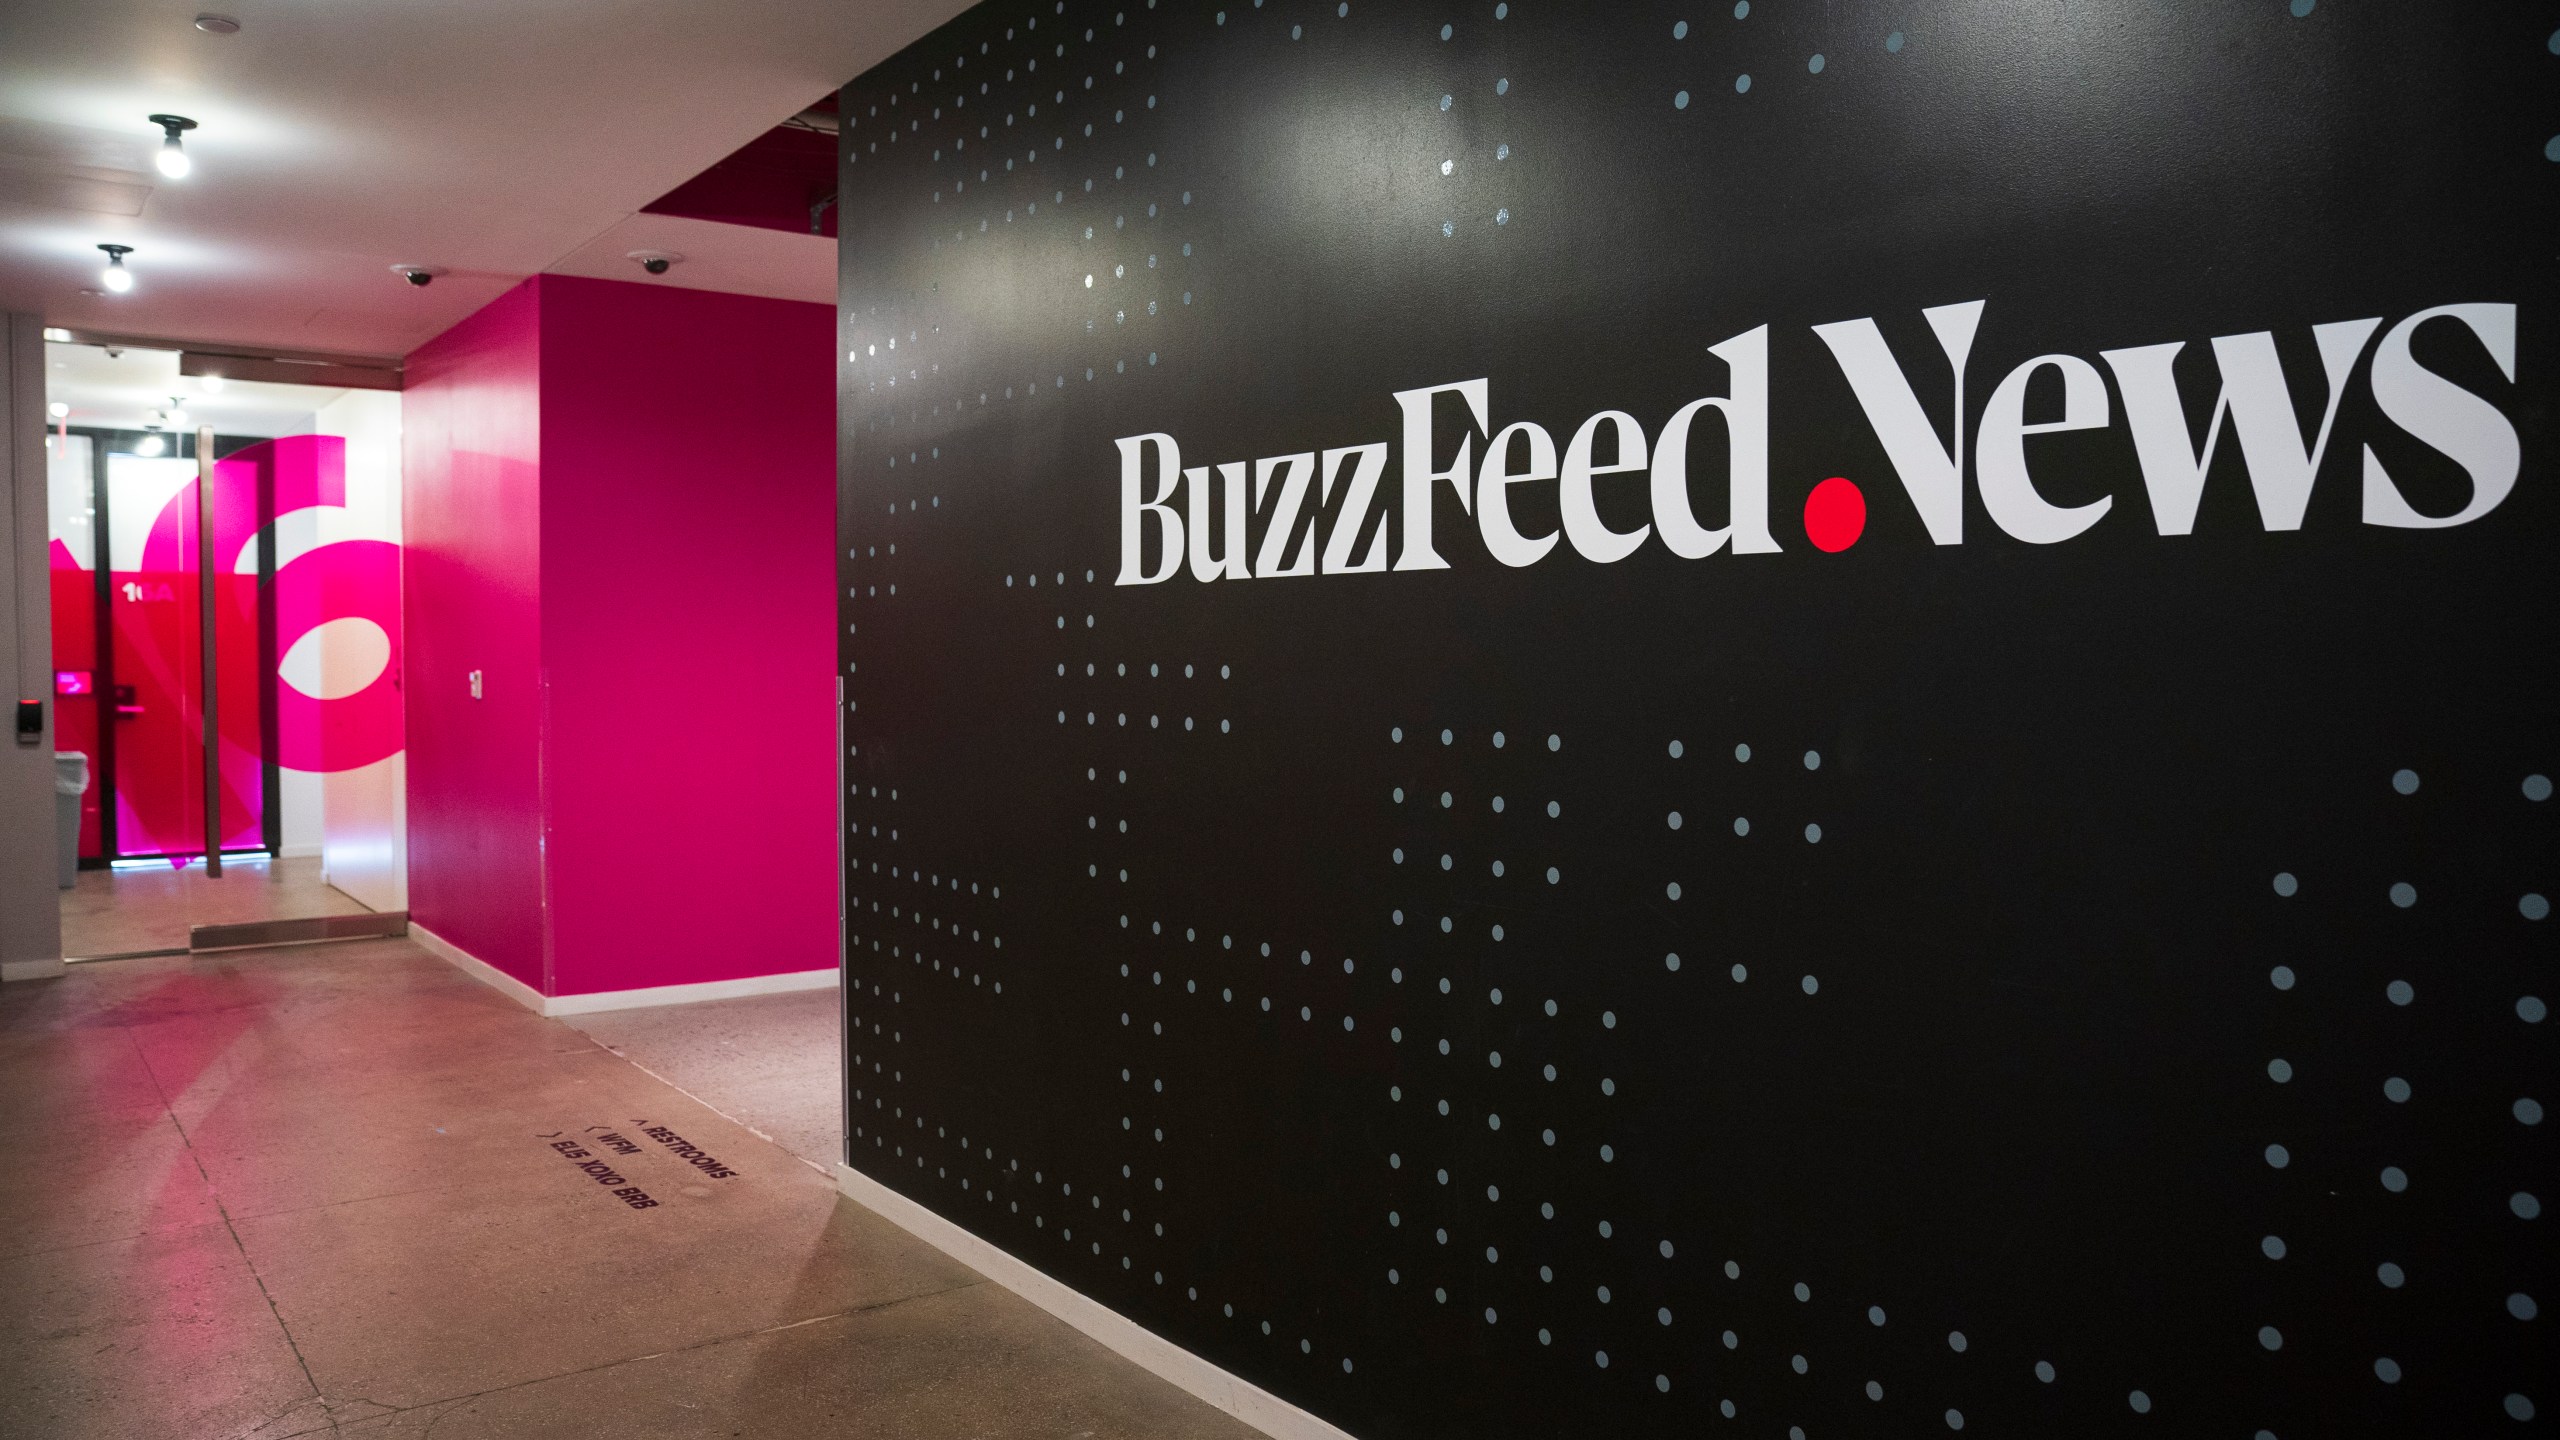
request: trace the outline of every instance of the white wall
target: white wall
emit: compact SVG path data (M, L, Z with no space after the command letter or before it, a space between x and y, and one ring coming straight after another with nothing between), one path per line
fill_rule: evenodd
M325 875L332 885L378 912L407 907L405 749L369 766L313 776L318 791L319 841ZM400 396L396 392L350 391L318 412L315 432L346 439L347 510L331 514L327 539L362 538L401 543ZM346 644L332 631L320 662L325 675L378 663L378 655L340 654Z
M44 429L43 349L39 316L0 313L0 683L9 716L0 739L0 979L32 979L61 973L56 861L47 472L41 437ZM34 745L21 745L13 731L16 706L29 699L43 705L44 729Z

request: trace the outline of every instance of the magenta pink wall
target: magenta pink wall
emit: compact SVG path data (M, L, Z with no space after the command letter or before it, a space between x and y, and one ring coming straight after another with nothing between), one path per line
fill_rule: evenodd
M538 276L412 356L406 411L412 909L419 924L553 996L821 969L835 964L832 537L834 532L833 312L829 307L629 283ZM460 677L475 665L489 672L489 699L472 703Z
M833 730L835 473L831 307L633 283L549 277L543 283L542 640L550 700L547 764L555 993L571 994L833 967L836 962Z
M535 282L526 282L408 357L403 407L405 697L411 914L418 924L538 989L545 983L541 864L539 578L539 297ZM466 677L474 668L484 672L484 700L471 699Z

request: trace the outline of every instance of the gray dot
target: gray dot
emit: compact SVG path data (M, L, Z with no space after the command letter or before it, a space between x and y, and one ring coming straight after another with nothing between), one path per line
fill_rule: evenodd
M2397 1289L2406 1284L2406 1274L2402 1267L2395 1263L2386 1261L2378 1265L2376 1273L2378 1281L2386 1288Z
M1800 1302L1809 1302L1811 1294L1809 1286L1805 1283L1799 1282L1793 1286L1794 1297Z
M2397 1384L2402 1377L2401 1367L2395 1360L2389 1357L2376 1358L2373 1367L2374 1373L2384 1384Z
M1673 101L1675 109L1684 110L1689 106L1690 93L1684 89L1676 92Z
M1689 27L1686 20L1675 22L1672 32L1675 39L1685 39ZM2560 49L2560 41L2555 41L2555 49Z
M1747 978L1748 973L1747 966L1741 963L1736 963L1731 968L1730 974L1735 983L1743 983Z
M2539 1101L2526 1096L2515 1101L2512 1107L2512 1113L2517 1121L2528 1126L2537 1125L2542 1122L2544 1115L2543 1107Z
M1964 1353L1969 1343L1966 1336L1960 1331L1951 1331L1946 1339L1951 1350L1957 1353Z
M2407 1103L2412 1093L2409 1083L2403 1078L2395 1076L2385 1080L2383 1089L2387 1098L2394 1103Z
M2395 907L2406 909L2415 905L2416 893L2414 886L2406 882L2396 882L2389 888L2389 899Z
M1804 829L1804 837L1808 843L1819 843L1822 837L1822 832L1820 824L1807 824Z
M2510 1417L2520 1422L2532 1420L2536 1412L2530 1399L2518 1393L2511 1393L2504 1398L2503 1405L2506 1412Z
M1560 751L1561 745L1560 735L1551 733L1547 738L1547 747L1551 753Z
M2282 1144L2270 1144L2265 1148L2264 1157L2269 1166L2280 1169L2285 1168L2290 1162L2289 1151Z
M1738 836L1747 836L1751 825L1746 817L1737 817L1733 823L1734 833Z
M2394 1006L2406 1006L2413 1002L2415 989L2407 982L2402 980L2395 980L2386 985L2386 996Z
M1606 1351L1597 1351L1595 1355L1595 1364L1600 1368L1605 1369L1610 1362Z
M1667 1375L1657 1373L1655 1380L1655 1385L1658 1392L1667 1393L1670 1388L1670 1382Z
M1865 1392L1871 1401L1880 1401L1883 1397L1883 1388L1879 1382L1871 1380L1865 1383Z
M1737 93L1747 93L1751 85L1751 77L1747 74L1740 74L1734 82L1734 88Z
M2538 1316L2538 1305L2531 1296L2519 1292L2510 1294L2506 1299L2506 1309L2516 1319L2522 1321L2531 1321Z
M2289 872L2280 872L2274 877L2273 886L2279 897L2290 897L2297 893L2299 884L2295 876Z
M1750 12L1750 0L1737 0L1733 11L1734 19L1746 19Z
M1944 1414L1944 1422L1951 1431L1962 1431L1964 1424L1963 1416L1960 1411L1950 1407ZM1816 56L1815 60L1818 69L1820 57Z
M2521 898L2518 905L2519 912L2529 921L2540 921L2548 917L2550 909L2549 901L2540 893L2528 893Z
M1807 63L1808 72L1814 74L1821 74L1825 67L1827 59L1821 54L1817 53L1811 56ZM1959 1425L1952 1428L1961 1428Z
M1680 957L1675 953L1668 953L1665 958L1666 970L1677 973L1680 967Z
M2516 1003L2516 1010L2520 1018L2529 1023L2540 1023L2547 1015L2547 1006L2539 997L2529 995L2520 998Z
M1601 1020L1604 1028L1614 1029L1616 1024L1615 1016L1613 1011L1604 1011Z
M2518 1191L2511 1195L2509 1203L2511 1211L2520 1218L2529 1220L2538 1218L2541 1212L2540 1203L2537 1197L2529 1192Z
M1675 830L1682 828L1683 820L1681 813L1675 810L1668 813L1666 823L1670 829Z
M2269 1260L2281 1260L2286 1256L2287 1248L2285 1243L2279 1236L2269 1235L2262 1238L2260 1246L2262 1252Z
M1905 38L1903 32L1897 30L1886 36L1885 47L1889 53L1898 53L1904 48Z
M1671 901L1676 901L1681 897L1682 889L1678 882L1671 882L1666 887L1666 895Z
M1808 1373L1809 1365L1806 1357L1799 1353L1790 1357L1791 1367L1799 1374Z
M2281 991L2288 991L2293 988L2296 982L2295 974L2288 966L2278 965L2270 971L2270 983Z
M2380 1182L2387 1191L2395 1194L2404 1192L2408 1187L2408 1176L2399 1166L2386 1166L2380 1173Z
M1871 1306L1866 1314L1872 1326L1881 1327L1886 1323L1886 1314L1880 1306Z
M2035 1364L2034 1372L2039 1381L2050 1384L2054 1381L2056 1373L2050 1362L2040 1360Z
M1736 744L1734 755L1737 762L1746 763L1751 759L1751 747L1747 744Z
M2267 1067L2267 1072L2272 1080L2280 1084L2289 1082L2293 1075L2293 1068L2288 1061L2281 1058L2269 1060Z
M2420 787L2420 778L2414 770L2404 768L2395 772L2390 781L2394 790L2403 795L2414 794Z
M2548 776L2538 773L2527 776L2522 785L2522 792L2528 800L2537 803L2548 800L2553 792L2553 783ZM2555 37L2560 37L2560 32L2555 32Z
M2307 17L2316 7L2317 0L2291 0L2290 7L2290 13L2297 18Z
M2281 1332L2272 1326L2261 1326L2257 1333L2258 1341L2264 1349L2271 1352L2281 1350L2283 1343Z
M1810 995L1817 994L1819 987L1819 982L1815 976L1809 974L1803 976L1800 983L1805 994Z
M1804 767L1809 771L1818 770L1821 764L1821 757L1817 751L1808 750L1804 755L1803 760Z
M1668 744L1668 752L1670 757L1675 759L1683 757L1684 747L1681 741L1675 739Z
M1440 735L1441 740L1444 746L1452 745L1454 740L1453 730L1444 728Z
M2153 1405L2146 1392L2137 1389L2131 1392L2128 1397L2129 1406L2137 1413L2148 1414Z

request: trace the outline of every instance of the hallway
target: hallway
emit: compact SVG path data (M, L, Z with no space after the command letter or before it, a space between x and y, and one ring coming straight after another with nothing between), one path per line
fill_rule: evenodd
M0 1131L19 1159L0 1181L0 1434L53 1437L520 1436L1240 1436L1252 1433L838 1195L821 1170L755 1132L805 1147L816 1131L783 1100L793 1089L755 1066L760 1036L814 1032L833 995L773 997L726 1006L584 1018L596 1037L534 1015L401 940L79 966L61 980L0 990ZM730 1105L776 1105L781 1113L726 1118L661 1075Z

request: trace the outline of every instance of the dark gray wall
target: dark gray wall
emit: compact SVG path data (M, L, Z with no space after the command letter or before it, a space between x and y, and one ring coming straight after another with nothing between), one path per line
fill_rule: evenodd
M851 1154L863 1170L1191 1349L1360 1434L2182 1434L2504 1433L2552 1396L2551 1049L2554 715L2551 260L2560 66L2548 6L1824 4L1037 3L982 6L845 90L842 384Z

